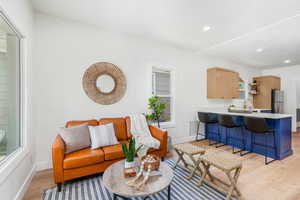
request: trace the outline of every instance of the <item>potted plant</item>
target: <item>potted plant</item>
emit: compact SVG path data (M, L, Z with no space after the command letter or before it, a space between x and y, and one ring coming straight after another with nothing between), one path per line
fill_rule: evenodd
M160 119L162 115L166 108L166 103L161 101L160 102L160 97L156 96L155 96L148 98L148 107L151 111L151 113L146 115L146 119L150 121L156 121L158 125L159 129L160 127Z
M122 144L122 150L124 154L125 158L125 168L130 168L135 167L135 161L134 159L136 154L139 150L141 147L141 146L136 149L135 146L135 139L134 138L130 139L128 146L127 144Z

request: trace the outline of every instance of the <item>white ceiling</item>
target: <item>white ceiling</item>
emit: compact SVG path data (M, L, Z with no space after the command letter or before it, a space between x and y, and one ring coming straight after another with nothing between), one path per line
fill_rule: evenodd
M203 52L211 55L225 58L241 64L262 68L275 67L286 65L282 62L287 59L291 60L290 65L300 64L300 20L300 16L296 15L300 13L300 0L294 0L177 0L67 0L32 0L35 9L40 12L79 21L90 24L96 25L107 30L116 31L166 43L181 48L193 51L196 53ZM203 26L210 26L212 29L207 32L202 31ZM255 51L258 48L264 48L260 54Z

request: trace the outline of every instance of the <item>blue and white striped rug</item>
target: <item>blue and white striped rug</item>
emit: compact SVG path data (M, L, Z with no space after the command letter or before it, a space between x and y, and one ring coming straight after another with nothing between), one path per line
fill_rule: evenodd
M94 176L72 181L67 183L62 186L62 190L59 194L56 187L46 190L43 195L43 200L113 200L112 195L104 186L102 182L102 178L99 174L98 176ZM178 166L174 171L174 178L171 185L171 199L174 200L221 200L225 199L226 195L206 184L199 186L197 184L200 177L196 175L190 180L185 179L189 175L188 171ZM167 190L166 190L154 195L153 195L148 199L152 200L163 200L167 199ZM174 166L174 161L170 160L166 160L166 162L170 167ZM132 200L142 200L142 198L132 198Z

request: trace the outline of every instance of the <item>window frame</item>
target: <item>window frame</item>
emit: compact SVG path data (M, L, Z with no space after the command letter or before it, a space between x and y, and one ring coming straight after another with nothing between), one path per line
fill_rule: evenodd
M161 129L162 128L174 128L175 126L175 76L174 69L169 67L161 67L165 65L151 65L151 77L150 82L151 80L150 89L150 93L149 97L156 95L157 94L153 94L154 91L153 88L155 85L153 81L153 72L157 72L168 73L170 74L170 94L168 95L158 95L156 96L163 97L170 97L170 116L171 120L166 122L160 122Z
M19 106L18 104L19 110L19 140L20 144L18 148L5 157L4 159L0 161L0 185L6 179L25 157L29 154L29 150L27 138L27 129L28 127L26 122L28 121L27 113L27 95L28 97L26 78L26 72L25 70L27 59L25 59L25 55L28 55L27 49L28 45L26 43L26 38L19 30L14 22L4 10L0 5L0 15L3 19L14 32L19 40L19 61L18 76L17 74L18 80L18 94L19 100L18 98Z

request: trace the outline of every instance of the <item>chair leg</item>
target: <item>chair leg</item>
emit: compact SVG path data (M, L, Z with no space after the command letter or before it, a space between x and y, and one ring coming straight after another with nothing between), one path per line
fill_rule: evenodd
M201 123L200 120L197 126L196 136L195 141L198 141L198 137L200 124Z
M220 128L218 128L218 143L221 143L221 137ZM221 145L217 145L214 147L218 148L226 145L224 144L219 144ZM227 132L227 128L225 129L226 131ZM227 133L226 135L227 138Z
M200 127L201 122L199 121L197 128L196 136L195 141L201 141L206 140L206 138L205 134L206 133L202 134L199 133ZM204 137L202 139L198 139L199 134L200 135Z
M234 154L238 153L242 153L243 150L241 149L237 151L235 151L235 147L232 147L232 153Z
M62 183L57 183L57 191L60 192L61 192L62 187Z
M235 147L232 145L232 152L233 154L240 153L243 151L241 147L240 150L237 151L235 151ZM234 138L236 140L242 141L240 139L237 138ZM230 135L230 131L229 131L229 135ZM230 138L233 138L230 136ZM229 129L230 130L230 129ZM238 148L237 149L238 149Z
M272 131L273 141L273 146L275 155L275 159L273 159L269 161L267 161L267 157L266 155L265 158L265 165L267 165L271 163L276 160L277 152L276 143L275 139L275 135L274 131ZM265 145L266 144L267 145L267 136L265 141L266 141ZM266 154L267 156L267 147L266 149Z
M274 147L275 159L277 159L277 151L276 140L275 131L273 131L273 143Z
M209 142L209 146L215 145L219 143L217 142L211 142L211 140L207 138L207 139ZM218 133L217 132L217 134L218 134Z
M188 165L184 158L184 153L180 151L175 148L174 150L175 150L178 155L178 159L173 167L173 169L175 169L180 161L182 161L184 163L184 167L188 168L187 167Z
M246 151L248 152L242 153L244 152L246 148L244 147L246 147L245 140L245 133L243 127L241 127L242 139L242 149L240 153L240 156L243 156L248 154L252 152L250 151Z
M265 165L267 165L275 161L277 160L275 159L273 159L269 161L267 161L267 156L265 156Z
M215 142L211 143L210 139L209 142L209 146L211 146L217 144L219 143L217 142Z

